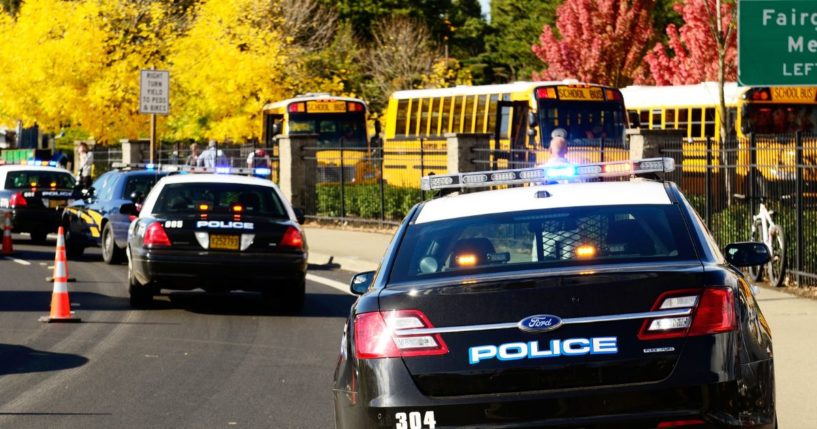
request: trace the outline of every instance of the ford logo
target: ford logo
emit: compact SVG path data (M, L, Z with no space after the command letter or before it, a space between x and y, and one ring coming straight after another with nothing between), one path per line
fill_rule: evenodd
M528 332L548 332L559 328L563 323L562 319L553 315L532 315L521 320L517 325L520 330Z

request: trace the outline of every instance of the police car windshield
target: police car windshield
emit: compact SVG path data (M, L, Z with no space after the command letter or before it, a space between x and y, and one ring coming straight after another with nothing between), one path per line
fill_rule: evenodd
M258 215L285 219L289 217L281 201L271 187L229 183L177 183L166 185L158 197L153 212L159 214L198 213L236 213L236 207L240 207L240 213L247 216Z
M66 172L42 170L33 170L29 171L11 171L6 174L5 189L19 189L35 187L49 188L72 189L75 185L75 180L73 176Z
M486 215L417 224L410 226L401 244L389 282L401 282L460 275L595 264L647 261L691 260L695 258L692 244L678 208L672 205L609 206L566 208Z

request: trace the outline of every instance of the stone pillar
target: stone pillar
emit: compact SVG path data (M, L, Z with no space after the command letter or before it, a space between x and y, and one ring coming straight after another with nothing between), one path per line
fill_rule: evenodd
M317 162L316 157L317 135L306 135L276 136L279 147L279 182L281 191L294 208L301 208L307 216L317 214L316 182L317 178Z
M125 139L120 140L122 151L122 163L129 164L148 163L150 158L149 154L150 144L149 140L130 140Z
M636 129L628 129L626 132L626 137L629 141L630 155L630 160L638 160L646 158L664 157L677 157L676 163L680 163L681 153L666 154L662 154L661 151L664 147L668 146L672 148L681 148L676 144L685 137L685 132L681 130L658 130Z
M446 134L447 144L447 168L449 173L461 173L488 170L491 166L487 163L477 163L476 160L490 160L490 142L493 135L485 133L468 133L466 134Z

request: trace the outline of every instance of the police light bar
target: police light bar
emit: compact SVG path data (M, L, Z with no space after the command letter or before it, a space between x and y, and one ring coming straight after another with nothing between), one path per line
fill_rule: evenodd
M139 169L152 170L164 172L185 174L196 173L232 174L243 175L268 176L272 175L272 169L263 167L253 168L244 168L223 166L209 167L194 166L170 164L136 163L126 163L116 162L111 164L112 168L121 169Z
M0 160L0 165L13 165L36 166L43 166L58 167L59 165L57 161L42 160L32 159L25 160L21 160L9 162L10 161Z
M501 170L426 176L421 178L421 190L428 190L455 188L485 187L499 185L535 183L545 183L553 181L565 181L612 177L620 177L651 173L664 173L674 171L674 160L670 158L651 158L634 161L616 161L588 164L581 164L545 165L529 168Z

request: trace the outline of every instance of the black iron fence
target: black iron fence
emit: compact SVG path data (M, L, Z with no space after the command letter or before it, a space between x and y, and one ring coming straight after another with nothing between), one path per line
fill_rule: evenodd
M817 284L817 147L817 135L758 135L743 139L729 139L723 143L710 139L687 140L669 139L658 142L662 155L674 158L676 162L676 171L668 175L668 179L676 182L707 224L719 244L724 245L730 242L749 240L754 216L758 214L761 202L772 214L772 221L782 229L785 245L785 262L790 284Z

